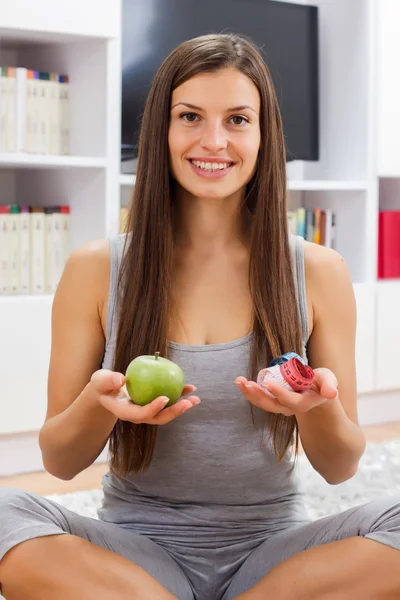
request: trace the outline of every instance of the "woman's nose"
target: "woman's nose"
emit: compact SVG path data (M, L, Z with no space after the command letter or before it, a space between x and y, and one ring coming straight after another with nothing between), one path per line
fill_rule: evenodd
M204 129L201 142L202 148L211 152L216 152L225 149L227 146L227 136L222 124L214 122L206 125Z

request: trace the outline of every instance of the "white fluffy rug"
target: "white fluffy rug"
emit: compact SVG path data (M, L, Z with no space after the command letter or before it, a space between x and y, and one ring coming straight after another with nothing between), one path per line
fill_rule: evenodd
M304 455L299 456L296 471L301 483L305 496L305 501L310 517L314 519L339 512L366 502L386 496L396 496L400 498L400 439L380 444L369 444L361 460L357 474L350 480L336 486L328 485L322 477L313 469ZM102 490L90 490L69 494L48 496L62 505L79 514L97 518L96 509L101 504Z

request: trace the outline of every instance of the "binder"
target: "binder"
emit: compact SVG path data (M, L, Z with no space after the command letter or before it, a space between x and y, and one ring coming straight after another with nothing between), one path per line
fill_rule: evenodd
M378 279L387 279L400 278L400 211L387 210L389 211L379 211L378 247Z

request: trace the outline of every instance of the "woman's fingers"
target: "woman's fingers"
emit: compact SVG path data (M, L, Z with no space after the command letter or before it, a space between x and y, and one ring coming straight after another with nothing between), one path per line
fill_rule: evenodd
M286 416L292 416L295 412L290 408L283 405L275 398L271 396L256 383L252 381L248 381L245 377L238 377L235 381L236 385L249 402L265 411L277 414L283 414Z
M156 415L153 419L151 424L161 425L165 425L189 410L196 406L200 403L200 399L196 396L191 396L185 399L180 400L170 407L166 408Z
M123 387L121 393L114 397L108 396L103 397L102 404L116 416L121 420L128 421L137 424L141 423L156 424L166 424L182 414L187 410L200 403L200 399L196 396L192 396L178 401L170 407L165 408L169 401L169 397L161 396L146 405L142 406L133 403ZM188 390L192 389L195 386L187 386Z
M195 386L191 384L186 384L188 385L185 385L181 395L181 398L190 394L197 390L196 386Z

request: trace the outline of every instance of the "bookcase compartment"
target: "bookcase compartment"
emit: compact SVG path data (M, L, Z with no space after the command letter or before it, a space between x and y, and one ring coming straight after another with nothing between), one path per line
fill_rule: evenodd
M50 353L51 325L51 309L52 297L48 296L28 297L0 297L0 329L1 333L0 358L3 366L2 373L2 388L0 406L0 435L38 431L44 423L47 401L47 378Z
M376 343L376 387L380 390L392 390L400 388L400 370L398 367L398 341L400 337L400 321L399 317L400 295L400 281L382 281L377 283Z
M43 0L19 0L0 0L0 37L15 37L16 31L19 38L62 41L73 39L79 40L82 36L95 37L115 37L119 35L121 13L119 0L114 0L110 2L98 2L98 0L69 0L68 2Z
M379 181L379 216L378 239L378 280L396 279L400 280L400 178L381 178Z
M319 83L320 105L320 161L304 163L303 174L306 180L362 180L366 178L368 165L368 134L369 103L365 101L368 95L372 73L370 55L371 42L370 38L371 10L371 0L308 0L307 4L316 5L319 9Z
M70 206L71 251L90 240L107 237L108 233L105 218L105 174L103 169L86 169L70 171L65 169L61 170L51 169L53 170L24 170L18 173L16 186L17 190L17 202L21 204L31 197L36 202L30 202L43 206L66 205Z
M76 171L64 168L47 170L43 169L17 169L13 171L0 171L0 183L2 191L0 197L0 213L4 213L5 207L8 214L0 214L0 297L7 295L54 294L68 258L72 251L89 240L102 239L112 234L107 227L105 185L106 177L104 169L80 169Z
M400 177L400 157L398 149L400 130L399 108L400 102L400 90L397 76L400 59L400 38L399 34L400 12L400 3L396 0L377 0L377 13L376 17L377 37L377 78L376 87L378 92L377 99L377 132L378 136L377 145L377 167L378 175L384 177Z
M69 133L67 150L61 148L59 154L87 157L106 157L106 106L108 78L107 41L101 40L86 40L61 43L46 43L12 39L0 40L0 65L8 67L20 67L49 74L54 73L68 77L68 109L67 114ZM46 152L39 149L35 154L46 155Z
M375 317L376 303L375 286L372 282L368 284L362 283L352 285L355 296L357 315L356 342L356 361L357 389L359 394L372 392L375 388L376 353L375 340Z
M335 215L335 236L334 249L340 253L348 264L353 282L365 282L365 264L364 255L366 248L366 233L367 229L365 205L366 201L366 193L362 191L342 191L319 191L291 192L289 198L289 206L294 208L303 207L311 209L332 210Z

